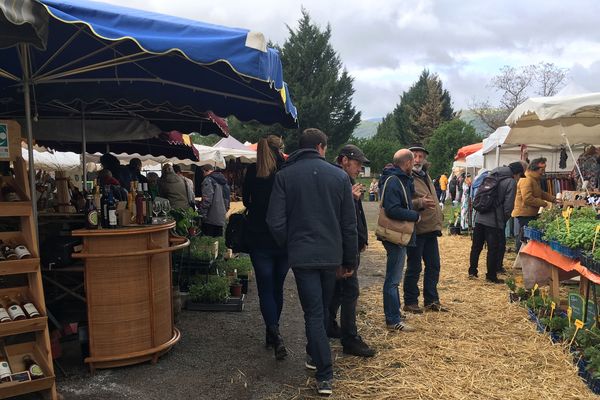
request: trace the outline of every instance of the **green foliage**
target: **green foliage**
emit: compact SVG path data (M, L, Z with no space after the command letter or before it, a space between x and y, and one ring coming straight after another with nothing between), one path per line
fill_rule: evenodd
M554 218L543 225L544 229L544 240L554 240L570 248L576 249L591 250L594 241L595 231L598 222L595 218L596 214L594 208L583 208L573 210L570 219L568 231L565 219L560 212L551 213L545 211L540 218L544 217L547 221L552 215Z
M243 143L247 141L251 143L256 143L259 139L268 134L282 135L287 131L279 124L269 125L265 125L255 121L243 122L232 116L227 118L229 129L233 136L238 140Z
M515 280L513 277L509 277L505 282L511 291L512 292L516 292L517 287L516 284Z
M199 214L191 208L187 208L185 209L174 209L170 210L169 214L176 222L176 230L177 234L183 236L187 236L190 228L195 226L195 218L199 217Z
M372 173L380 173L385 165L392 162L393 156L396 151L402 147L398 140L394 138L387 139L381 138L377 135L370 139L359 139L351 138L350 143L354 144L360 148L364 152L366 157L371 161L370 165Z
M439 126L433 133L427 146L430 154L427 159L431 164L429 171L430 176L434 177L450 171L454 158L458 149L464 146L478 142L482 140L476 133L473 127L459 119L454 119Z
M587 361L588 361L588 365L586 366L586 370L592 374L593 378L600 378L600 350L599 346L594 346L590 347L586 347L584 351L584 355Z
M345 144L360 121L360 114L351 103L354 92L353 79L343 66L340 58L330 43L331 35L330 24L324 30L312 22L308 12L302 8L302 15L298 22L298 28L294 30L288 26L289 37L279 49L286 81L292 98L298 110L299 118L299 129L287 131L286 148L289 153L297 149L299 135L304 129L313 127L320 129L328 135L330 152L335 153L339 147Z
M540 319L540 322L545 326L548 331L558 333L562 333L568 326L568 320L566 317L558 316L554 316L551 318L545 317Z
M190 135L190 136L194 144L202 145L207 146L213 146L222 138L218 136L217 135L213 134L207 136L203 136L196 133L194 133Z
M229 288L230 284L229 279L226 277L215 275L209 275L207 282L204 276L198 276L194 279L194 283L189 288L189 294L192 301L202 303L223 303L228 299L230 292Z
M250 257L237 257L226 260L222 259L217 260L214 265L219 271L222 271L227 274L231 274L235 270L237 270L237 276L248 276L252 268L252 263Z
M426 143L436 129L444 122L452 120L454 113L449 92L443 88L442 82L437 74L432 74L427 70L423 70L418 80L410 87L408 91L402 93L398 106L394 109L393 113L396 124L398 140L405 146L418 141Z
M536 295L529 297L526 302L526 306L536 312L540 310L546 306L546 302L541 296L541 295L536 294Z
M191 238L190 241L189 252L190 250L190 257L195 260L202 262L207 262L213 260L216 256L214 252L215 251L214 246L215 241L218 241L214 238L209 236L197 236Z
M384 118L380 124L378 125L376 134L374 138L397 141L399 140L398 135L398 127L396 123L396 120L393 113L388 113Z
M528 225L529 227L540 230L545 230L546 226L553 222L555 219L561 215L561 209L555 207L550 209L545 210L538 218L532 221Z

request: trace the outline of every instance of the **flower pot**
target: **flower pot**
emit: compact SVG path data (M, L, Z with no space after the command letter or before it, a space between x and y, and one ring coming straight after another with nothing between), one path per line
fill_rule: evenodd
M241 297L242 295L242 284L233 284L235 285L230 285L230 292L232 297Z

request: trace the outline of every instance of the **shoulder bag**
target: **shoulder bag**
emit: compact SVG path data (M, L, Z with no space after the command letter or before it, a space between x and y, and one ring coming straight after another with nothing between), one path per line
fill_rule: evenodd
M375 233L379 239L403 246L406 246L410 241L414 231L415 226L415 222L396 220L390 218L386 215L383 203L387 185L390 179L397 178L403 191L407 207L410 203L405 188L401 181L398 177L390 177L385 182L382 191L377 225Z

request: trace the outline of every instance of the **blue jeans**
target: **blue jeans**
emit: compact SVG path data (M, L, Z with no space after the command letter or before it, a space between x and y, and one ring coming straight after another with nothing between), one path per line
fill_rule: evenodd
M307 354L311 357L317 368L315 375L317 381L329 380L333 379L333 368L329 340L326 333L326 324L328 320L328 310L330 301L334 291L336 279L335 269L325 267L321 269L307 268L294 268L293 270L296 280L299 297L304 313L306 335L308 344L306 348Z
M401 318L400 306L399 285L402 279L405 260L407 251L406 247L383 241L387 254L386 274L383 289L383 299L386 324L392 325L400 322Z
M425 263L425 269L423 279L423 290L424 304L427 305L439 302L437 287L440 271L440 259L437 234L416 235L416 246L407 248L407 266L403 285L404 293L404 301L406 305L418 305L419 291L418 283L422 269L422 261Z
M283 305L283 290L285 279L289 269L286 249L252 249L250 253L251 260L255 271L261 312L266 327L278 325Z

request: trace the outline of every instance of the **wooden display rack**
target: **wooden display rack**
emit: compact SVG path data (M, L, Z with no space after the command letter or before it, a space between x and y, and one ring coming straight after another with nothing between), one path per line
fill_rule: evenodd
M0 217L20 217L20 231L0 232L0 240L26 244L32 258L18 260L0 261L0 275L6 275L27 274L28 286L0 289L0 295L9 294L23 293L33 302L40 313L40 317L17 321L7 322L0 324L0 337L4 337L23 334L35 334L35 340L29 342L6 346L6 354L13 369L13 373L18 372L16 366L23 370L22 359L23 355L30 354L43 371L44 378L22 382L9 382L0 384L0 399L36 392L43 392L44 396L53 400L57 399L57 395L49 335L41 272L35 220L33 214L33 210L25 161L14 153L15 180L11 177L0 177L0 180L11 184L16 190L21 199L28 200L16 202L0 202Z

